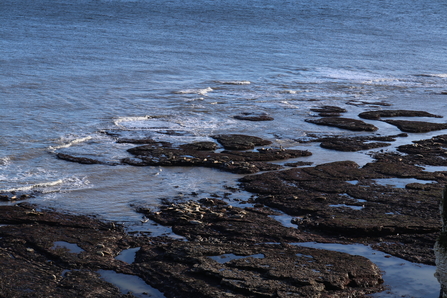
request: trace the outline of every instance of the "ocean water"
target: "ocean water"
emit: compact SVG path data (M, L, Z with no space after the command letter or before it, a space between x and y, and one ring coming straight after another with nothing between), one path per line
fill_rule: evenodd
M313 144L301 144L296 141L313 134L355 135L339 129L313 125L303 120L317 115L309 109L325 105L336 105L348 109L345 116L356 118L361 111L376 109L415 109L447 116L447 34L446 25L447 3L443 1L404 0L361 1L310 0L306 1L268 0L239 1L231 0L159 1L143 0L1 0L0 9L0 191L39 191L29 202L82 214L95 214L106 220L114 220L143 229L140 215L134 212L134 205L145 204L156 208L161 198L189 199L194 191L201 197L228 192L227 187L235 187L240 176L211 169L142 167L115 165L132 145L117 144L112 132L121 137L147 137L175 143L209 140L212 134L240 133L271 139L277 147L309 149L314 155L300 160L317 163L350 159L362 164L370 160L368 152L340 153L324 150ZM56 159L55 153L64 153L103 160L105 165L83 165ZM276 119L270 122L237 121L233 116L244 112L267 113ZM385 123L370 121L380 128L375 134L385 135L400 133L398 129ZM429 134L412 134L407 138L398 140L397 145L447 132L443 131ZM248 198L251 194L240 191L229 196L234 201ZM433 118L428 121L446 122L446 118Z

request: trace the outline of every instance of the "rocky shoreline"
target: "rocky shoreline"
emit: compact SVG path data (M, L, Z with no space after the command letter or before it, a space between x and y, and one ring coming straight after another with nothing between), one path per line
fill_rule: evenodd
M222 197L176 202L165 200L159 211L137 205L136 211L161 225L172 227L173 232L184 237L186 241L163 237L129 235L120 225L100 221L94 218L39 209L26 203L27 194L1 194L0 199L21 202L15 206L0 206L0 256L3 267L0 288L0 297L135 297L130 293L124 293L101 277L100 270L109 270L119 273L137 276L169 297L360 297L385 290L381 273L377 266L366 258L332 251L302 247L298 243L309 242L340 243L361 243L411 262L435 265L434 246L441 228L439 204L443 188L447 180L447 171L427 171L425 166L447 166L447 135L441 135L398 147L396 152L378 152L373 157L374 161L362 166L352 161L342 161L304 167L299 162L280 165L271 162L312 155L310 151L268 147L272 142L255 136L237 135L214 135L213 141L176 145L147 138L137 140L117 138L117 142L139 145L127 151L135 157L122 159L121 163L131 166L201 166L246 175L240 179L240 188L253 193L252 198L236 207L232 206ZM405 132L443 130L444 124L416 121L384 120L401 129L404 133L392 136L318 137L310 141L320 143L323 148L351 152L389 146L394 139L407 137ZM361 120L337 117L345 111L336 107L323 107L317 110L323 118L309 121L318 125L336 126L353 131L376 131L376 127ZM378 121L385 117L440 117L421 111L394 110L363 113L358 117ZM94 164L102 161L59 153L56 158L83 164ZM130 248L139 248L131 263L115 259L121 252ZM293 227L285 227L273 218L280 211L292 216ZM392 186L393 179L410 179L403 188ZM258 121L273 121L262 116ZM256 121L253 117L241 120Z

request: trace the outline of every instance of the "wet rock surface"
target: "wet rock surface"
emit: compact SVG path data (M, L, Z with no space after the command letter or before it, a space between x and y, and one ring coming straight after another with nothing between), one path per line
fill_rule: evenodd
M211 142L199 142L201 143L184 144L174 149L170 144L166 146L163 144L153 144L145 145L129 149L128 152L136 156L134 159L130 158L123 159L122 162L126 164L140 166L199 166L217 168L221 170L237 173L255 173L260 171L275 170L282 168L282 166L266 162L311 155L310 151L283 149L261 148L256 151L231 151L213 152L216 148L218 144ZM220 136L215 136L226 148L251 149L255 147L272 143L260 138L239 135L222 135Z
M419 133L434 131L440 130L447 129L447 123L435 123L420 121L416 121L396 120L385 120L384 122L388 123L397 127L402 131L406 132Z
M260 146L269 145L272 143L271 141L262 139L258 137L236 134L229 135L216 135L211 137L217 140L225 149L230 150L243 150L254 149L255 146Z
M365 123L364 121L356 119L336 117L325 117L327 118L315 119L307 119L304 121L311 123L319 125L331 126L353 131L376 131L378 128L371 124Z
M401 135L387 136L372 136L350 137L329 137L317 138L311 142L321 142L320 145L323 148L341 151L353 152L362 150L366 150L390 146L392 142L396 141L396 137L406 137L408 134L399 134Z
M301 247L299 243L308 242L345 243L362 243L395 256L414 262L434 265L433 248L441 227L439 212L439 203L443 187L447 181L447 171L425 171L424 166L447 166L447 135L442 135L398 147L398 152L382 152L374 155L374 161L361 166L352 161L341 161L299 168L309 163L297 161L289 165L297 168L282 170L282 166L268 163L270 161L311 155L309 151L268 148L251 149L269 144L268 140L242 135L220 135L214 137L227 150L215 152L219 147L216 142L201 142L178 145L146 139L141 142L127 138L127 143L144 144L128 150L136 157L124 159L121 163L136 166L204 166L237 173L251 174L261 171L267 172L240 178L241 188L254 194L248 201L232 206L223 198L206 198L195 201L190 198L175 202L165 199L157 211L141 205L135 210L159 224L171 227L173 232L185 237L186 241L148 235L130 236L119 225L100 221L90 217L65 214L49 210L39 210L25 203L0 207L0 260L2 267L0 282L0 297L133 297L131 293L125 295L115 286L104 281L97 271L101 269L139 276L148 284L163 292L166 297L361 297L367 294L383 290L381 273L376 266L365 258L331 251ZM369 143L386 143L404 135L343 138L322 138L317 141L336 144L331 149L346 151L360 148ZM132 247L140 247L134 262L130 264L114 259L121 251ZM284 226L274 218L283 212L291 217L291 227ZM76 252L56 244L61 242L76 246L81 250Z
M341 115L343 113L347 112L347 110L343 108L335 106L323 106L316 108L312 108L311 111L316 112L318 112L319 116L324 117L337 117Z
M298 217L296 221L300 229L323 235L338 235L343 239L348 238L354 242L367 242L384 251L413 261L434 265L433 247L440 228L439 207L440 194L447 177L445 172L425 172L423 168L414 163L421 164L423 159L418 160L411 154L404 156L394 153L385 153L375 155L376 161L360 167L352 161L336 162L310 167L265 173L253 176L247 176L241 179L243 187L247 190L259 194L255 201ZM398 178L409 178L418 179L418 182L406 183L401 187L392 186L393 181L388 181L389 185L379 183L383 179L395 179ZM437 143L429 140L421 143Z
M377 111L369 111L360 113L359 116L361 118L374 120L378 120L382 118L389 117L427 117L442 118L442 116L432 114L424 111L404 110L379 110Z
M118 288L102 279L98 270L110 270L120 273L138 276L148 284L164 292L164 297L316 297L325 296L329 297L344 296L361 297L365 294L383 290L380 270L368 260L362 257L323 250L307 248L285 243L264 243L268 239L275 241L290 240L297 241L323 238L309 234L300 237L295 229L284 228L269 217L270 210L231 209L224 201L208 199L201 203L189 202L182 204L165 206L158 214L146 213L159 221L174 225L178 233L185 235L191 241L185 242L162 237L132 237L112 223L105 223L89 217L69 215L47 210L35 210L33 205L6 206L0 207L0 260L2 264L0 295L4 297L134 297L131 293L125 294ZM140 247L134 261L129 263L114 259L121 251L131 247ZM185 212L205 214L200 223L178 218ZM63 244L77 247L76 252ZM274 236L277 227L281 236ZM260 232L255 227L264 227ZM240 225L233 226L239 221ZM265 223L271 226L266 228Z

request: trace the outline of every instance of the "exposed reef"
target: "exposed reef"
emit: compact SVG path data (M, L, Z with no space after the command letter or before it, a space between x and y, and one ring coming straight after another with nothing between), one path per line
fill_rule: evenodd
M371 124L366 123L363 121L356 119L345 118L337 117L325 117L327 118L315 119L307 119L304 121L311 123L319 125L331 126L349 130L354 131L370 131L368 132L376 131L378 128Z

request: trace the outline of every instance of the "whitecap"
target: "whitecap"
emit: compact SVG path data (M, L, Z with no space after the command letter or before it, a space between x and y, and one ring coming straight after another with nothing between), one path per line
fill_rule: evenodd
M19 187L6 189L1 189L0 192L8 193L13 192L26 192L34 190L40 190L45 188L50 187L61 185L64 181L63 179L59 179L59 180L48 182L38 183L36 184Z
M250 85L251 83L251 82L247 80L243 80L241 81L237 80L235 81L219 81L217 82L221 84L234 85Z
M86 137L80 138L76 138L65 143L64 144L65 140L60 141L63 143L63 144L49 147L50 150L54 150L71 147L72 146L81 143L85 142L92 139L91 135Z
M0 189L0 193L26 192L36 191L44 194L49 193L65 191L76 189L84 188L91 183L86 177L82 178L74 177L70 177L68 178L60 179L53 181L31 184L24 186L16 187L5 189Z
M179 129L183 129L182 125L168 120L170 119L153 118L149 116L145 116L143 117L125 117L119 118L114 121L114 124L122 129L135 129L139 130L146 129L153 130L168 129L172 130Z
M1 158L0 159L0 166L8 166L10 163L10 158L8 157L3 157Z
M206 87L208 88L198 89L187 89L174 92L176 94L194 94L205 95L209 92L213 91L214 90L210 87Z

